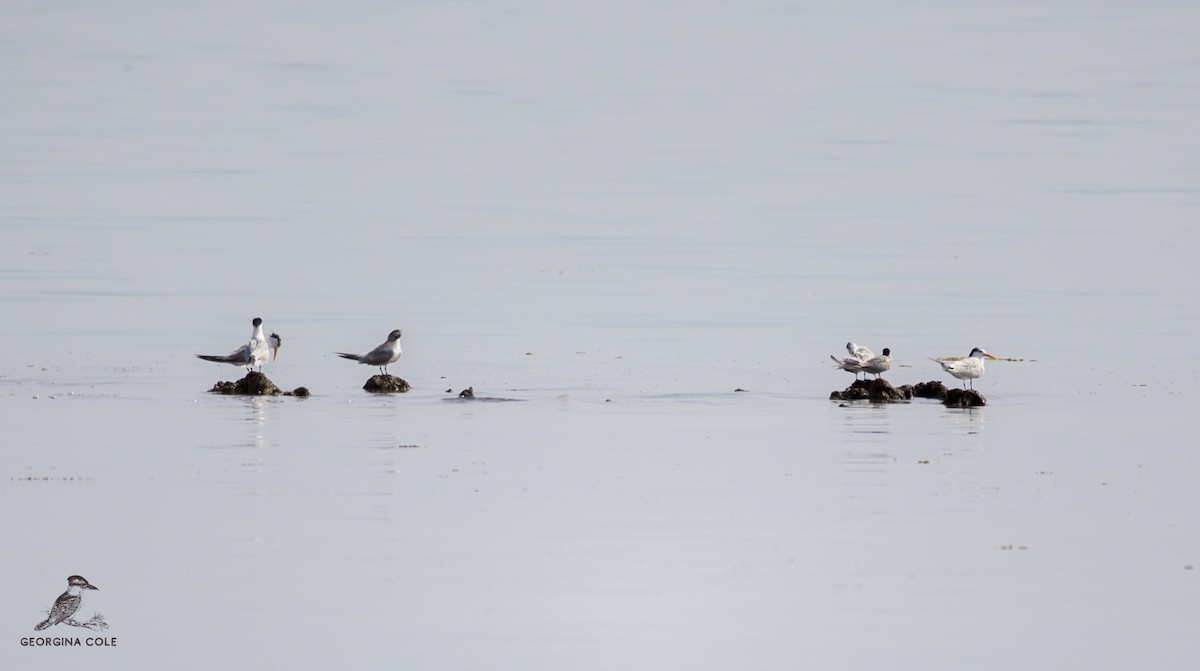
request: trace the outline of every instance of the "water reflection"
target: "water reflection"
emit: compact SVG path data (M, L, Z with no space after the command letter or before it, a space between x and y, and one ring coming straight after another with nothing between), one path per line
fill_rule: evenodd
M836 420L843 432L851 434L880 436L892 432L892 420L889 407L885 404L862 402L844 402L834 407Z
M256 449L264 449L270 445L265 432L267 399L263 397L249 397L247 405L249 410L249 414L246 419L252 426L248 441L240 445L243 447L248 447Z
M980 408L948 408L940 415L946 425L952 428L954 433L969 435L975 435L982 434L985 427L985 411Z

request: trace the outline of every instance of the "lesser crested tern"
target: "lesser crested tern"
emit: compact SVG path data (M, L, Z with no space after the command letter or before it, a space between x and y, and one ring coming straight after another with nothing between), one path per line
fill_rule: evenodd
M400 341L402 333L400 329L395 329L388 335L387 340L369 352L363 355L339 352L335 353L343 358L356 361L362 364L378 366L382 374L387 375L387 366L395 362L400 358L402 353Z
M195 355L203 360L240 366L250 369L254 367L261 369L262 365L277 358L277 353L281 345L281 337L274 332L269 336L264 335L262 327L262 319L257 317L252 320L253 330L251 338L248 343L227 355Z
M850 356L842 358L832 355L829 356L835 363L839 369L854 373L858 380L858 373L863 372L862 364L870 359L874 358L874 353L867 347L858 345L853 342L846 343L846 349Z
M997 360L998 358L978 347L972 350L968 357L955 361L946 362L935 359L930 359L939 364L943 370L959 380L964 381L964 388L969 383L973 391L973 380L982 377L985 371L984 359L990 359Z

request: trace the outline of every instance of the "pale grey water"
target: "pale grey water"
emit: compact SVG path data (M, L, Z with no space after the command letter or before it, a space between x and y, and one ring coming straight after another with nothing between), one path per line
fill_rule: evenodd
M0 667L17 668L405 667L451 669L772 668L1190 668L1200 649L1200 560L1189 348L1200 338L1196 219L1200 209L1200 50L1193 39L1200 11L1190 3L671 3L512 3L155 4L151 3L8 3L0 33L0 311L0 465ZM968 414L931 404L844 408L825 399L851 379L828 364L848 338L896 352L893 383L945 378L926 357L964 354L975 345L1025 362L993 362L979 385L992 404ZM265 371L284 388L311 387L309 400L212 397L204 389L239 372L191 357L229 351L245 340L253 315L284 336L282 358ZM100 585L83 606L108 618L116 649L21 647L72 572ZM371 371L331 355L373 347L393 328L404 328L405 357L393 368L416 387L404 397L371 397L358 389ZM445 401L466 386L519 403Z

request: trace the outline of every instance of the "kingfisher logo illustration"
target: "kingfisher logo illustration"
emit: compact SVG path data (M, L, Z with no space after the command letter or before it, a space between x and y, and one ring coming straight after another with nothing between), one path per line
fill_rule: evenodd
M102 630L107 629L108 625L101 614L97 612L88 620L82 622L75 620L75 615L80 611L83 601L83 593L88 590L98 590L99 588L91 584L84 577L77 575L67 577L68 589L57 598L53 604L46 619L35 625L34 630L42 631L59 624L64 624L94 630Z

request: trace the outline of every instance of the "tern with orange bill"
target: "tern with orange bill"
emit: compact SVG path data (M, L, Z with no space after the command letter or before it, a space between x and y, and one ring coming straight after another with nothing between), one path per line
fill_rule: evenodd
M976 347L972 350L968 357L954 361L942 361L935 359L930 359L942 366L943 370L959 380L964 381L964 388L969 383L973 391L973 380L982 377L985 371L984 359L998 360L998 357L992 355L981 348Z

